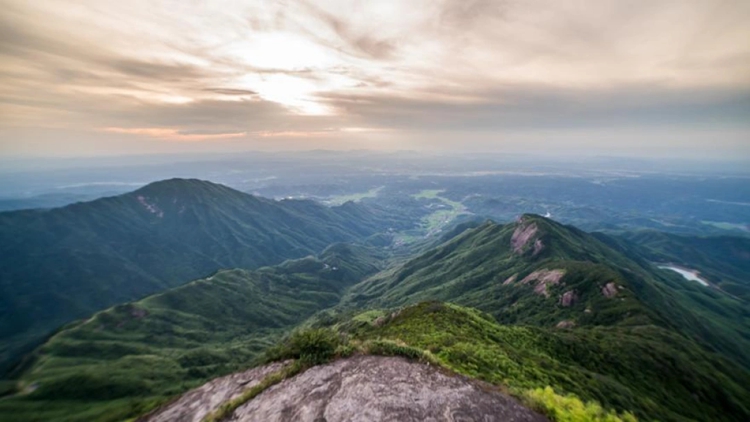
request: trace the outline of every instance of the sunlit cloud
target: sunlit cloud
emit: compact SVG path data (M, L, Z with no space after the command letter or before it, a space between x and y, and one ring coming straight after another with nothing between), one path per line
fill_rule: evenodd
M328 128L320 130L304 131L297 131L293 130L289 131L265 131L250 133L249 135L257 136L263 138L274 138L278 137L283 138L294 138L317 137L334 136L338 134L351 134L374 133L382 133L391 131L391 129L385 128L350 127L343 127L339 128Z
M242 137L246 135L246 132L236 133L199 134L181 133L178 129L168 128L127 128L110 127L101 129L106 132L143 136L172 141L194 141L223 140Z
M72 131L100 134L127 134L155 140L215 141L229 137L236 140L270 139L330 136L338 142L354 142L378 134L396 139L397 134L428 149L436 131L455 134L462 147L483 132L566 130L656 128L687 134L718 132L750 133L750 2L743 0L697 0L560 2L551 0L426 0L361 2L292 0L282 2L222 0L213 2L80 0L74 2L6 0L0 18L0 128L24 129L57 128L63 140L48 148L69 148L76 142ZM13 147L14 137L0 138L0 148ZM710 137L730 154L734 144ZM620 147L601 139L600 149ZM580 148L590 148L591 139L581 139Z
M252 134L261 138L302 138L317 137L324 136L330 132L326 131L263 131Z

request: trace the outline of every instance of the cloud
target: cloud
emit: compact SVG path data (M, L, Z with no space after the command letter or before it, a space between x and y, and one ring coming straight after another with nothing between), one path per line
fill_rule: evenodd
M347 53L356 55L360 55L379 60L388 59L392 57L397 47L397 41L393 39L378 38L374 33L363 33L361 28L359 29L345 20L345 17L338 17L331 13L319 7L311 2L303 1L301 4L313 15L326 24L336 34L337 40L329 41L308 31L308 35L315 37L318 41L329 47L342 50ZM340 41L344 44L340 46L335 41ZM367 13L363 10L359 10L360 13Z
M94 136L138 137L155 141L173 139L218 142L225 135L238 142L249 138L335 138L339 142L352 142L377 136L390 139L421 138L426 145L436 132L452 133L464 140L491 132L555 130L568 131L637 129L686 133L692 130L750 131L750 26L750 3L742 0L698 0L563 2L548 0L430 0L359 2L293 0L281 1L214 2L81 0L70 4L49 0L7 0L0 21L0 129L47 129ZM49 149L66 147L49 143Z
M507 5L507 1L497 0L447 0L443 4L439 19L442 24L462 30L468 29L475 25L479 20L492 20L501 19L504 15Z
M212 92L223 95L232 96L241 96L245 97L250 96L255 96L259 94L255 91L246 89L228 88L221 88L209 87L204 89L205 91Z
M127 128L109 127L101 130L106 132L126 134L143 136L172 141L193 141L220 140L243 137L247 134L245 132L237 133L217 133L213 134L183 133L177 129L171 128Z
M677 127L682 130L698 127L746 127L750 109L750 90L710 89L681 90L655 84L634 84L629 86L594 90L532 85L513 85L486 90L468 90L448 88L422 93L419 97L399 95L361 95L354 93L329 94L324 99L330 106L340 110L358 123L369 126L397 128L412 131L446 130L460 132L517 130L521 129L612 128Z

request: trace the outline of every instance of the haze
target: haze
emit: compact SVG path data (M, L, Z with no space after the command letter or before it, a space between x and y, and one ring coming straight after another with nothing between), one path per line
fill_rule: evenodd
M274 150L342 149L478 151L739 159L750 157L750 4L745 0L612 1L375 1L221 1L203 2L130 0L29 1L3 0L0 21L0 152L3 158Z

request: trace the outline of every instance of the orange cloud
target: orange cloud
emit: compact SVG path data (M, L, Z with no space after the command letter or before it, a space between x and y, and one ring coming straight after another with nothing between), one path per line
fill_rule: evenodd
M259 137L265 138L270 137L312 137L319 136L326 133L330 133L327 131L266 131L254 133Z
M215 140L236 138L245 136L246 132L208 134L188 134L182 133L178 130L173 128L131 128L110 127L102 129L106 132L129 134L149 137L173 141L196 141Z

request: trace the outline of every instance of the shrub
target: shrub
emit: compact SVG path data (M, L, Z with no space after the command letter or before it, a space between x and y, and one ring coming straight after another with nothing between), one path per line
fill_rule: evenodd
M357 352L357 348L353 345L347 342L339 345L336 350L335 353L336 356L342 358L346 358L351 356Z
M574 395L567 395L563 396L556 393L551 387L547 387L526 391L526 398L534 408L547 415L553 420L557 422L637 422L637 418L632 414L628 412L621 414L604 409L596 402L584 402Z
M375 340L367 342L365 346L366 352L373 355L394 356L400 356L408 359L421 361L436 365L440 363L435 356L428 351L406 345L405 343L388 340Z
M310 329L295 332L284 342L280 346L269 351L267 356L268 360L297 359L308 365L316 365L330 361L336 354L341 341L337 333L329 329Z

